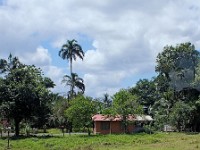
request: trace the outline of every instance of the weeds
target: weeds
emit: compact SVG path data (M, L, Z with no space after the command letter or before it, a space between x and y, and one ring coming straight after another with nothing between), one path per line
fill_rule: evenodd
M60 136L60 137L51 136L53 137L44 137L40 136L28 137L24 136L16 139L12 138L10 142L11 142L11 149L14 150L19 150L17 149L24 150L61 150L59 149L68 150L101 150L106 149L110 150L125 149L129 150L130 149L140 150L143 149L154 150L158 149L167 150L172 149L181 150L194 149L198 149L200 144L200 134L191 135L182 133L175 133L167 134L163 133L154 134L150 135L146 134L140 134L128 135L124 134L120 135L94 135L90 136L84 135L67 135L64 137ZM4 150L6 147L6 139L0 139L0 150Z

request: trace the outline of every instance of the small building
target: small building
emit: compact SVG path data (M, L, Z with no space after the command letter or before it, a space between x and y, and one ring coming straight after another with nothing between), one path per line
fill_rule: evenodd
M166 132L174 132L175 130L175 128L173 126L169 125L164 125L163 131Z
M92 119L94 123L94 128L93 130L94 134L117 134L124 133L124 126L122 116L118 115L114 116L98 114L97 114L93 116ZM126 119L128 120L127 131L129 133L133 133L135 128L137 124L146 124L144 123L152 121L154 120L150 116L142 115L144 116L132 115L128 115L130 116Z

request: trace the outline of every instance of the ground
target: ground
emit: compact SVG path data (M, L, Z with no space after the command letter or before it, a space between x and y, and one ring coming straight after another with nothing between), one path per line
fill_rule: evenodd
M200 134L188 133L156 133L151 135L147 134L143 134L125 135L126 134L118 135L95 135L89 136L81 134L65 134L64 137L60 134L55 135L51 136L40 134L40 136L34 137L22 137L18 139L12 138L10 142L10 146L12 150L106 150L163 150L191 150L200 149ZM0 150L5 150L7 147L7 140L7 138L0 139Z

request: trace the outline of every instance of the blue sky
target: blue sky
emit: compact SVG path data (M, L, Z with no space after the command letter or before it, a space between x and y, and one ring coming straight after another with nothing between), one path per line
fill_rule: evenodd
M85 94L89 96L100 97L105 93L109 93L111 95L120 89L134 86L139 79L146 78L150 79L157 74L154 71L156 63L156 57L158 53L162 51L163 47L167 45L175 45L179 43L189 41L195 45L196 49L200 49L200 16L200 2L192 0L167 0L163 1L155 0L142 0L123 1L119 0L98 0L94 1L88 0L42 0L38 1L34 0L0 0L0 58L7 58L10 52L19 57L21 61L27 64L33 64L42 68L46 76L48 76L58 85L52 90L55 92L64 93L69 89L61 84L62 76L69 73L69 66L67 61L62 59L58 56L58 52L66 40L76 39L85 52L85 56L84 61L78 60L73 64L74 70L84 79L86 87Z

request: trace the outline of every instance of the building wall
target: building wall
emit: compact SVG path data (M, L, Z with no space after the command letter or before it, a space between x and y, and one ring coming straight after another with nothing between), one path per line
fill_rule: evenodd
M100 122L102 121L97 121L95 122L94 123L94 134L99 134L97 133L102 134L112 134L110 133L117 134L124 133L124 128L122 126L122 122L120 121L111 121L113 122L105 121ZM134 128L134 126L135 125L131 124L127 126L127 131L130 133L132 133ZM102 129L102 123L106 123L104 122L109 123L110 127L109 129Z

